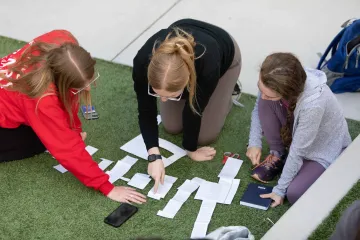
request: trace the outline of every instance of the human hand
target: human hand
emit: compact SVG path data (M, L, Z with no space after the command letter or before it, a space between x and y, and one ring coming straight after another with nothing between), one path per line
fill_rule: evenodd
M159 159L157 160L152 162L148 164L148 174L153 178L155 182L154 189L154 193L156 193L158 189L159 183L164 184L165 170L163 162L161 159Z
M268 194L263 194L259 196L262 198L270 198L274 201L271 205L271 207L275 207L279 205L282 205L284 200L284 198L280 196L279 196L273 192Z
M188 150L187 154L192 160L197 161L205 161L212 160L214 157L216 153L216 151L214 148L210 147L202 147L193 152L189 152Z
M87 137L87 133L85 132L81 132L80 134L83 141L85 141L86 137Z
M107 195L107 197L115 201L125 203L134 203L141 204L146 202L146 196L142 195L144 194L139 193L134 189L129 187L119 186L115 186L113 190Z
M252 147L248 148L248 149L246 153L246 156L250 159L253 165L257 165L260 164L261 152L261 148L257 147Z

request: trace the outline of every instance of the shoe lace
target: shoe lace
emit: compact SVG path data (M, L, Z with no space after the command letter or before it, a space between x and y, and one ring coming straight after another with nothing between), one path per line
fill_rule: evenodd
M255 167L254 169L258 167L263 166L267 168L268 170L271 166L272 168L280 158L279 158L276 156L272 154L271 154L267 156L265 160Z

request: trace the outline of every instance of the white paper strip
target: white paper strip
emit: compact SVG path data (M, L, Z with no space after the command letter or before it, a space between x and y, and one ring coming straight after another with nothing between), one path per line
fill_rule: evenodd
M236 193L240 183L240 179L234 179L232 183L231 188L226 199L224 203L227 204L231 204L234 197Z
M91 156L95 154L98 150L98 149L89 145L90 146L88 146L84 149L88 151L88 152Z
M134 187L141 189L144 189L151 180L151 178L145 176L140 174L135 174L130 180L127 184Z
M191 236L191 238L203 238L206 236L208 225L211 220L214 210L216 206L216 202L214 201L203 201L193 229Z
M99 163L98 164L99 168L103 170L104 170L114 162L112 161L107 159L101 158L99 159L103 160Z
M113 183L125 175L137 161L138 160L129 156L127 156L121 160L119 160L111 170L106 172L110 177L109 180L109 182Z
M67 168L66 170L61 164L57 165L52 167L54 168L60 172L63 173L67 172Z
M142 135L141 134L136 137L125 144L121 147L119 148L124 151L125 151L145 160L147 160L148 154ZM159 138L159 146L164 149L174 154L171 157L167 158L163 158L164 166L167 167L186 155L186 151L184 150L172 143L163 139Z
M237 159L229 157L226 162L222 170L218 176L218 177L223 178L234 179L236 176L243 162L242 160Z

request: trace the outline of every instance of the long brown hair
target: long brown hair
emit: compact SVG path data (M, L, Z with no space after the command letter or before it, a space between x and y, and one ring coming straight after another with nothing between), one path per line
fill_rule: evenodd
M293 114L296 107L297 100L300 95L304 90L306 78L307 78L306 73L300 62L293 54L289 53L275 53L270 55L266 58L262 64L260 72L260 79L265 86L270 89L278 93L284 99L289 103L288 113L287 115L286 124L282 127L281 132L282 141L286 147L290 146L292 139L292 134Z
M194 104L196 100L196 80L195 57L194 48L196 44L192 35L176 27L173 32L169 33L163 42L156 49L157 42L154 44L153 53L148 69L148 80L150 85L155 89L163 89L170 92L178 92L186 86L189 92L189 103L193 112L197 113Z
M17 79L8 78L7 81L13 84L7 88L10 90L18 91L32 98L39 98L38 102L44 97L50 95L57 95L61 101L65 109L69 115L71 126L73 122L73 117L72 108L76 103L74 99L79 100L78 96L72 96L70 89L79 89L85 87L87 83L91 80L94 75L94 67L96 62L85 49L74 43L65 43L60 46L59 45L37 42L28 47L17 61L13 64L9 70L18 75ZM90 93L87 91L81 91L80 94L86 105L90 105ZM51 84L56 87L53 89Z

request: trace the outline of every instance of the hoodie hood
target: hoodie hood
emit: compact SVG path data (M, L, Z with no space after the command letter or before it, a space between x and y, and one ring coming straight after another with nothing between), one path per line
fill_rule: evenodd
M319 70L307 68L305 68L305 70L307 77L303 93L301 94L297 102L297 105L300 106L305 103L310 102L314 100L320 96L323 90L326 85L327 79L325 73Z

